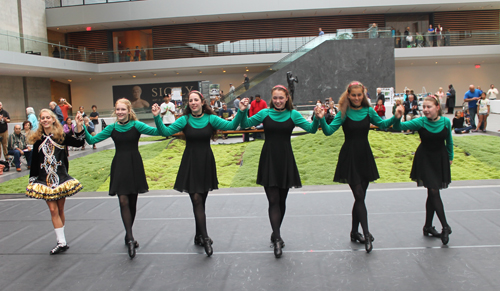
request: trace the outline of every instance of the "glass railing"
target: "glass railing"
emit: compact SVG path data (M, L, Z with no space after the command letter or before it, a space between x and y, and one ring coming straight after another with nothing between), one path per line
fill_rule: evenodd
M60 7L75 6L86 5L103 4L110 3L123 2L138 1L136 0L45 0L46 5L44 6L47 8L55 8Z

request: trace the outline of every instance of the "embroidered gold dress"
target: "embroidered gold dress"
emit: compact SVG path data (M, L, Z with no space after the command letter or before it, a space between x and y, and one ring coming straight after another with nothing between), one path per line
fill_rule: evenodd
M68 174L68 163L66 146L80 147L84 145L84 133L83 131L75 135L66 135L62 145L52 139L52 135L47 136L43 135L41 140L37 141L33 146L32 160L29 183L26 189L26 196L31 198L42 199L49 201L58 200L65 197L71 196L79 192L83 187L78 180L75 179Z

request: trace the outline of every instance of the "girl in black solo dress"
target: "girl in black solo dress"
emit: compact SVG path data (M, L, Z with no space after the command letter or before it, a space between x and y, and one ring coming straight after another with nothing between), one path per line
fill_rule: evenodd
M49 253L53 255L66 251L69 247L64 234L65 222L64 206L66 197L72 196L80 191L83 187L79 181L68 175L68 171L67 146L80 147L84 145L83 122L79 121L76 128L77 133L64 134L62 126L57 119L56 115L50 109L42 109L40 113L40 123L37 131L31 134L29 138L29 143L33 145L29 184L26 189L26 195L31 198L42 199L46 201L50 211L53 224L57 239L57 244ZM77 116L81 117L79 112Z
M286 199L288 194L289 188L302 186L292 149L290 139L293 129L298 126L311 133L316 133L319 124L316 118L323 118L324 114L324 110L320 107L313 119L313 123L309 123L299 112L293 109L292 100L288 91L283 85L278 85L271 89L272 98L269 109L263 109L253 116L247 119L245 114L242 123L242 127L247 128L258 124L263 123L266 137L261 153L258 170L257 183L264 187L269 204L268 212L272 229L271 240L273 244L275 257L278 258L282 256L282 249L285 245L280 234L280 228L285 214L286 206Z
M452 164L454 154L450 120L446 117L442 116L442 110L436 96L429 96L424 99L423 106L423 113L425 116L395 125L396 130L415 130L419 132L421 143L415 152L414 159L410 175L410 179L417 182L417 185L426 187L428 193L426 205L426 220L423 229L424 236L430 236L441 238L443 244L447 244L449 240L449 236L452 232L450 227L447 222L442 201L440 195L440 189L447 188L451 181L450 165ZM436 213L442 225L442 232L438 233L432 224L434 213Z
M125 243L128 248L128 255L133 259L139 246L132 233L132 227L135 220L138 194L148 192L148 186L141 156L138 150L138 142L141 134L154 135L160 135L157 129L146 125L138 120L132 108L131 103L128 99L123 98L116 101L115 106L115 114L117 118L117 122L109 125L101 132L93 137L85 128L85 136L87 143L92 145L111 137L115 144L115 154L111 166L109 194L110 196L118 195L122 219L126 232L125 239Z
M365 94L365 88L359 81L353 81L348 86L346 90L339 99L339 112L334 119L329 125L322 119L320 121L322 129L325 135L331 135L342 125L345 137L345 141L340 151L334 179L335 182L345 183L349 184L354 196L355 200L352 211L352 220L351 241L358 241L365 244L365 248L368 253L373 249L372 242L375 238L369 233L367 211L365 203L365 197L369 182L374 181L379 178L377 167L368 140L368 134L370 127L370 123L382 128L386 128L395 122L399 121L401 114L396 111L396 116L389 119L383 120L370 105L370 101ZM364 235L358 232L359 223L361 225Z
M210 138L214 139L217 133L217 129L225 130L236 129L240 122L243 115L240 111L236 116L231 123L217 116L207 104L201 93L197 91L190 91L188 99L189 103L183 115L167 128L163 123L159 115L161 108L155 103L152 108L152 112L155 117L155 123L162 135L168 137L178 132L183 131L186 137L186 147L181 162L174 187L177 191L189 193L192 202L195 219L195 226L196 230L194 241L196 245L204 246L207 256L211 256L213 252L212 246L213 242L208 235L206 224L205 204L209 191L218 189L218 184L215 160L210 145ZM240 107L244 109L249 100L245 99L240 102Z

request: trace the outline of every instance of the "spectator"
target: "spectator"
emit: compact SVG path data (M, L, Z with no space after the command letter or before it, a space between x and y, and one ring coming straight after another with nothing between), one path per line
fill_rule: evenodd
M451 34L450 29L446 29L445 33L444 34L444 46L450 46L451 44L451 40L450 38Z
M95 136L96 135L95 128L94 124L90 121L89 117L84 117L84 123L88 133L93 136ZM93 147L93 149L96 149L96 144L94 144ZM82 150L86 147L84 146L86 145L82 146Z
M413 94L409 94L408 99L408 100L404 102L405 114L405 121L409 121L411 120L419 117L418 108L418 102Z
M487 92L487 98L490 100L496 100L497 96L499 93L498 89L494 87L494 84L492 84L491 83L490 88Z
M60 53L58 47L55 47L52 53L54 58L60 58Z
M233 119L234 115L232 110L227 108L227 104L223 103L225 104L222 104L222 108L219 111L219 116L225 120L230 121ZM222 138L227 140L228 134L223 134Z
M334 118L338 112L338 110L335 106L335 104L333 100L330 100L330 102L328 104L329 107L326 113L325 118L327 124L329 125L334 119Z
M65 121L64 125L63 126L63 130L66 135L73 135L75 126L74 125L72 122L72 120L69 116Z
M377 38L378 36L378 28L376 23L373 23L369 28L367 31L369 35L369 38Z
M455 105L455 101L456 95L455 88L454 90L452 83L451 85L450 83L448 92L446 93L447 97L447 100L448 114L453 114L454 109Z
M405 88L405 93L403 95L403 101L407 101L408 99L408 95L410 94L410 90L407 88L406 90Z
M131 57L132 55L130 49L131 48L127 48L125 52L125 60L126 62L130 62L131 61Z
M244 81L242 83L244 86L245 90L248 90L249 88L250 82L248 77L247 74L242 75L244 76Z
M413 36L412 36L410 31L410 27L407 27L405 31L404 32L404 43L403 47L407 48L411 48L413 43Z
M161 104L160 109L160 115L162 119L163 124L167 127L171 125L171 124L175 122L175 106L171 101L171 94L168 94L164 96L164 102Z
M225 103L224 99L225 101L225 95L223 90L220 90L219 94L220 98L220 101L224 103Z
M429 28L427 32L428 34L428 45L429 47L433 47L434 41L434 40L435 31L432 24L429 24Z
M99 113L97 111L97 107L96 105L92 105L92 111L89 116L90 116L90 120L91 120L94 126L94 130L96 131L97 134L97 126L99 123ZM94 147L95 149L95 146Z
M147 58L146 50L142 47L141 48L140 55L141 61L145 61Z
M0 138L1 146L4 156L5 160L7 159L8 151L8 146L7 148L8 142L8 124L10 121L10 116L8 112L3 109L3 105L1 101L0 104ZM0 153L0 158L1 156L1 151Z
M457 111L455 114L455 116L453 119L452 123L452 127L454 130L456 134L469 133L471 129L474 129L471 127L464 127L464 120L465 120L461 113L461 111Z
M377 88L377 103L378 101L378 100L382 100L383 104L385 103L385 96L382 92L382 89L381 88Z
M79 111L84 119L86 117L88 116L84 113L84 107L82 106L79 107Z
M215 100L212 107L213 107L214 110L217 115L218 115L220 110L222 107L222 102L221 102L219 97L218 94L215 98Z
M235 90L235 88L232 83L229 83L230 88L229 90L229 94L234 94ZM238 107L236 107L236 110L238 110Z
M446 106L446 96L445 92L444 92L442 87L439 87L438 91L435 94L437 98L438 96L438 101L440 102L440 106L443 111Z
M31 124L33 130L37 130L38 128L38 120L35 114L33 107L27 107L26 109L27 119Z
M477 111L477 102L480 98L481 94L480 90L476 89L474 85L472 83L469 87L469 90L465 93L464 98L464 102L468 102L468 106L470 117L470 125L474 128L476 128L475 118Z
M234 106L236 113L239 109L239 105L241 97L239 96L237 97L236 98L233 103L234 105Z
M137 45L134 53L134 61L139 61L140 53L139 47Z
M436 38L436 43L438 47L439 47L443 45L443 28L439 23L435 30ZM442 109L444 108L443 106Z
M380 99L378 99L377 102L377 104L374 109L380 117L384 120L386 119L385 113L385 109L384 102Z
M261 98L260 94L256 94L255 96L255 100L252 101L250 105L249 113L249 117L256 115L260 110L268 108L267 103L263 100ZM254 139L262 138L260 133L256 133L253 135ZM262 129L264 125L260 124L255 127L257 129Z
M482 124L482 131L486 133L487 117L489 116L490 110L490 104L489 99L486 98L486 94L484 91L481 95L481 99L477 102L478 106L478 115L479 121L477 127L473 132L477 132L481 127Z
M60 98L59 103L59 108L60 108L63 115L63 120L66 120L68 117L68 113L69 109L72 109L72 105L67 102L66 99L62 98Z
M31 122L27 120L23 122L22 127L22 133L28 140L28 138L31 133L33 128Z
M53 101L49 103L49 106L52 112L56 115L58 120L61 125L61 127L64 123L64 117L62 112L58 105L54 102Z
M324 32L320 26L319 31L319 35L317 36L323 36L324 34Z
M14 125L14 133L9 135L8 140L8 155L12 155L14 158L14 163L16 167L17 172L21 172L21 164L20 157L24 155L26 159L28 165L28 169L30 169L31 163L31 149L27 145L26 137L21 133L21 125Z
M422 35L418 32L416 32L415 43L417 48L418 47L422 47L424 42L424 39Z
M402 102L400 98L396 98L394 101L395 104L393 105L392 110L392 114L395 115L397 107L403 104L402 103ZM406 117L405 118L406 120Z

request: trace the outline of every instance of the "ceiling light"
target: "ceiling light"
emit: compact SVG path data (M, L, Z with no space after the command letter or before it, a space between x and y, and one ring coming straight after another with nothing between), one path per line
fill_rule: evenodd
M131 77L136 78L136 76L134 75Z
M246 69L246 72L250 71L248 70L250 69Z
M226 73L225 69L224 71L223 69L223 73Z
M155 72L154 76L158 75L156 74Z
M68 79L68 82L72 82L72 80L70 79Z

